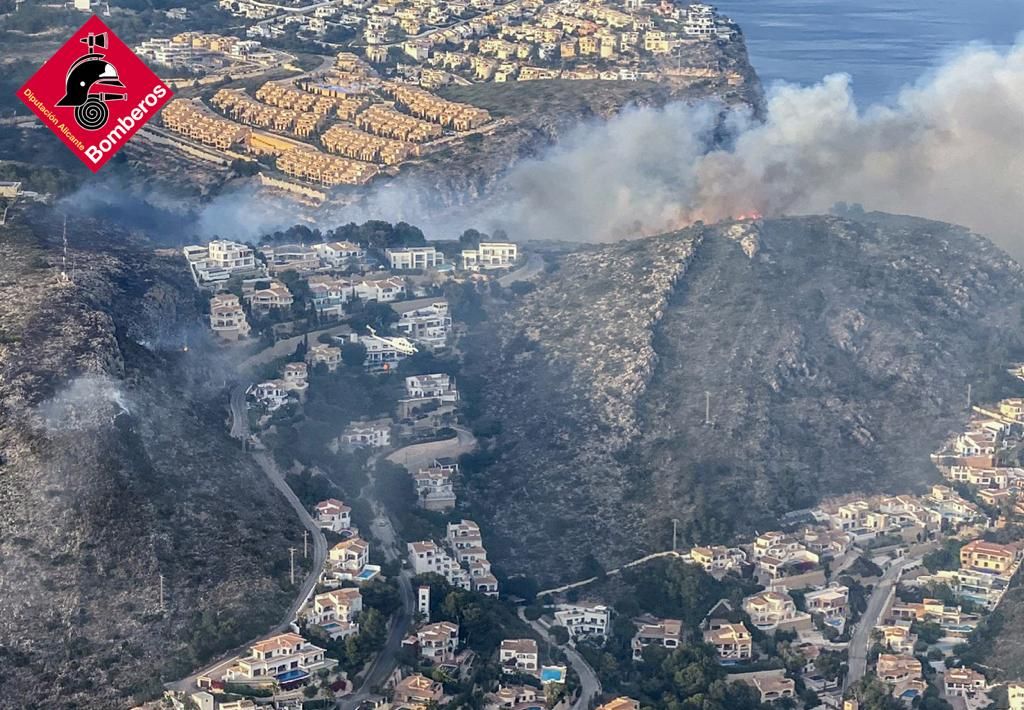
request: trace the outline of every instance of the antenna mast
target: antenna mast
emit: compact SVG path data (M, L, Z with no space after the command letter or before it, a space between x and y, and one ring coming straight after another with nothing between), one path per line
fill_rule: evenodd
M70 278L68 272L67 258L68 254L67 225L67 218L64 214L62 239L63 245L62 268L60 279L64 283L70 283Z

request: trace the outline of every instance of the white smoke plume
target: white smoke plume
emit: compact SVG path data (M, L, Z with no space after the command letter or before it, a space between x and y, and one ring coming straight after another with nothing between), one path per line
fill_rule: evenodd
M604 125L588 125L544 158L519 164L508 177L513 199L495 217L510 234L539 237L603 240L662 231L699 219L709 221L755 213L767 216L827 211L837 201L861 203L870 209L910 214L962 224L990 236L1019 256L1024 254L1020 226L1024 218L1024 43L1006 51L973 45L899 95L891 106L874 106L860 113L855 105L848 75L834 75L811 87L780 85L769 91L766 122L757 123L736 112L726 120L732 137L727 146L707 152L703 149L717 117L707 106L628 110Z
M122 414L130 413L130 405L121 383L107 376L90 374L79 377L68 384L51 398L40 405L38 412L46 429L50 432L59 432L93 430L109 424Z

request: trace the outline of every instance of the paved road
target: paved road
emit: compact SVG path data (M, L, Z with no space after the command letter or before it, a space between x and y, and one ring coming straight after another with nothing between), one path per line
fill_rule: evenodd
M233 437L244 441L249 437L249 420L247 415L246 396L246 385L240 383L234 385L230 391L230 409L232 420L230 434Z
M402 600L402 607L393 619L385 646L375 659L360 686L355 692L339 701L338 706L341 710L353 710L383 685L393 672L397 664L397 656L412 621L415 600L411 582L411 572L403 571L398 578Z
M312 591L316 584L327 556L327 543L323 533L288 485L273 459L267 453L254 453L253 457L265 474L282 494L296 512L310 534L313 544L311 567L309 571L296 592L296 596L279 624L267 633L263 638L285 632ZM213 664L184 679L167 685L169 689L192 693L196 688L196 679L201 675L215 676L225 670L234 660L236 656L260 639L254 639L223 657Z
M589 710L591 704L602 692L602 687L599 679L593 669L579 653L572 646L558 646L565 652L570 664L580 678L580 692L570 710ZM517 611L521 620L527 623L552 645L558 645L548 632L548 628L538 621L531 621L525 618L525 607L519 607Z
M878 623L890 594L898 580L904 566L918 559L904 557L893 562L875 587L868 601L867 608L856 626L849 648L849 668L844 687L848 687L865 675L871 634L872 631Z
M456 458L462 454L472 451L476 445L476 440L472 433L462 427L455 427L457 436L453 439L415 444L398 449L387 456L389 461L403 465L412 473L430 465L435 458L449 457Z
M522 266L503 276L497 280L501 286L506 287L517 281L526 281L531 279L538 275L543 271L544 265L544 259L538 254L531 252L528 257L526 262Z
M412 573L404 569L398 578L402 602L402 606L392 621L385 646L374 660L362 681L359 688L339 702L338 706L343 710L353 710L387 680L397 665L397 656L413 618L416 602L411 583ZM370 479L360 492L360 497L370 503L375 515L370 531L366 531L363 535L372 535L376 543L380 545L386 560L390 562L398 561L405 553L399 546L400 540L389 515L373 494L374 489L373 466L377 463L375 456L366 463L371 472Z

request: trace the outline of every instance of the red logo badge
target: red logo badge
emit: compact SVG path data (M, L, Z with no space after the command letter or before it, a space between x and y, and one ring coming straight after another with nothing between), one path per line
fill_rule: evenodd
M171 90L94 14L19 90L18 97L94 172L98 171L171 97Z

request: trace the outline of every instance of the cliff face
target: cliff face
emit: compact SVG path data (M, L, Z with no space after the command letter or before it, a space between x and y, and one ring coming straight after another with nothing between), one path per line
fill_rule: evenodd
M0 707L117 708L159 690L161 682L186 672L229 643L239 643L272 625L287 602L287 546L301 540L301 531L272 490L225 435L218 391L223 379L217 356L180 352L184 333L195 326L198 314L191 284L179 261L157 257L126 244L127 236L99 224L69 225L76 273L73 287L58 280L59 253L44 235L60 234L60 225L50 213L18 214L0 244L0 656ZM159 600L160 576L164 576L164 609Z
M962 418L968 381L981 398L995 390L1019 331L1024 280L1020 267L983 239L951 225L871 214L856 222L830 216L690 228L677 234L589 249L564 257L558 270L542 278L539 288L493 319L480 341L485 412L503 427L493 443L496 462L466 482L471 504L504 539L496 548L511 571L530 571L553 580L574 577L573 561L588 551L609 563L668 547L674 517L686 542L727 541L734 533L771 525L779 513L849 490L904 489L934 477L927 455ZM710 424L705 424L705 392L710 393Z

